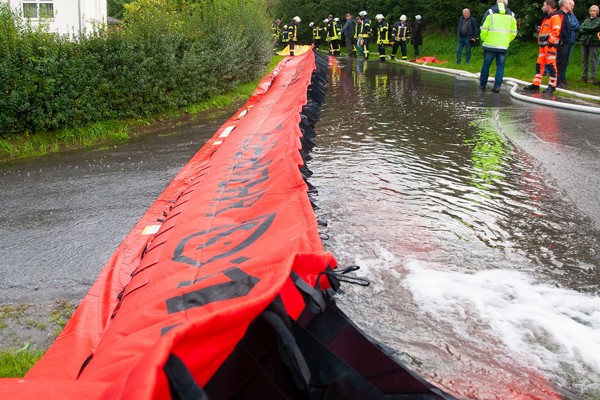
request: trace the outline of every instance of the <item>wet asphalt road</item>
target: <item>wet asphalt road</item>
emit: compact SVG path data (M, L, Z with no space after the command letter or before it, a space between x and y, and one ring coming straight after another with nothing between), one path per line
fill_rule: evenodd
M184 164L237 108L239 104L216 115L203 114L189 122L165 124L156 128L152 133L126 144L99 148L93 151L76 151L0 166L0 197L2 204L0 211L0 304L8 302L29 302L59 298L78 299L84 295L107 260L135 223ZM458 96L471 98L474 104L493 106L510 117L501 119L503 134L539 162L555 180L558 186L591 221L600 230L600 135L598 127L600 116L596 115L538 107L511 99L507 91L497 94L491 92L479 93L474 81L429 74L419 75L422 80L439 80Z
M1 231L0 242L0 304L10 302L38 302L59 299L80 299L86 293L105 263L136 222L187 161L237 108L239 104L221 111L202 114L190 121L174 121L152 127L151 132L126 144L103 146L91 151L73 151L30 160L20 161L0 167L0 198L3 206L0 210Z
M576 207L591 219L597 230L600 228L600 114L594 114L540 107L514 100L518 108L514 116L515 126L503 133L518 146L538 161L555 180L560 189L572 200ZM521 130L525 127L526 131Z

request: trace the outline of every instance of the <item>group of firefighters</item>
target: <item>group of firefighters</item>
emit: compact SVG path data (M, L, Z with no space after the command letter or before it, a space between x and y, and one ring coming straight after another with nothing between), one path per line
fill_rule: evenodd
M369 45L373 40L378 45L379 61L386 61L386 46L392 45L392 52L391 57L395 58L399 48L403 60L407 60L407 44L412 41L416 58L419 54L418 46L422 43L421 28L421 17L417 14L415 25L410 29L405 15L401 16L399 20L393 26L391 30L383 14L377 14L375 18L376 23L372 23L366 11L361 11L355 20L350 14L346 14L346 22L343 27L339 19L330 15L320 23L309 22L309 26L312 30L312 38L314 46L318 48L322 44L323 40L327 43L330 55L340 55L340 45L343 35L348 51L348 55L352 58L356 54L365 58L369 58ZM297 25L300 21L300 17L294 17L289 23L280 28L281 21L277 18L273 24L273 36L276 41L280 41L285 46L289 45L290 55L294 55L294 46L297 42Z

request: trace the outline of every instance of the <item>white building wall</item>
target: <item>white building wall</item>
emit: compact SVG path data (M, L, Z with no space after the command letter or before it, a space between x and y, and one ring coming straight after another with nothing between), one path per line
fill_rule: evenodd
M30 19L32 25L43 25L47 26L50 32L73 35L77 36L85 32L92 33L94 25L101 24L106 24L106 15L107 9L106 0L53 0L54 18L44 19ZM22 0L0 0L0 2L8 3L10 7L18 12L22 15Z

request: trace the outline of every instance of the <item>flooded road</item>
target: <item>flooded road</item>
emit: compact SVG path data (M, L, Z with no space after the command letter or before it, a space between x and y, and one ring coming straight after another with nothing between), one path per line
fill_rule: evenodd
M541 108L512 100L507 93L478 92L476 81L427 72L401 65L340 59L332 71L330 86L317 129L317 144L309 168L315 173L309 181L319 189L317 215L329 225L321 230L331 238L324 243L342 265L360 264L360 274L372 280L370 288L345 285L339 297L341 307L369 334L394 349L398 357L420 373L459 398L484 399L600 399L600 208L598 192L600 183L598 116ZM230 109L213 118L203 117L189 124L171 126L125 145L88 152L74 152L0 167L2 237L0 243L0 303L61 298L81 298L118 244L181 167L235 110Z
M360 264L363 275L373 280L371 288L345 287L341 307L370 334L399 352L399 357L428 378L460 398L505 399L600 398L600 292L598 210L598 140L593 133L599 117L539 108L511 100L508 94L479 93L475 82L389 64L341 62L332 75L331 86L317 130L319 142L309 168L314 172L311 182L319 189L319 217L330 223L323 231L331 237L326 245L343 265Z

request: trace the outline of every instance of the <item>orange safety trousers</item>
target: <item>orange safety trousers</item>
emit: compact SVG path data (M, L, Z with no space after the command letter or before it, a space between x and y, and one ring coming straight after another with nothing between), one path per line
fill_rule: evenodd
M549 77L549 86L556 87L557 85L557 67L556 62L557 50L556 46L550 45L540 46L539 54L536 63L536 74L533 80L533 85L540 86L542 82L542 80L546 67L548 71Z

